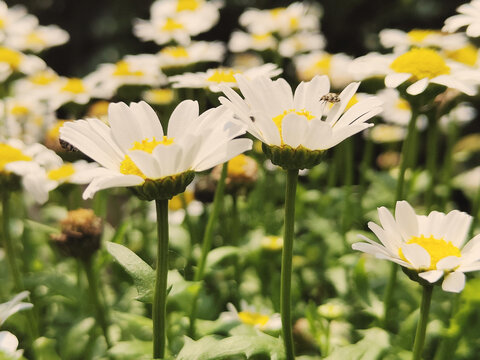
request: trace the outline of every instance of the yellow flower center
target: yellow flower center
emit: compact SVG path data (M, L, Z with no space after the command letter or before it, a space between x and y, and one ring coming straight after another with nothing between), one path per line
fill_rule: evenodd
M162 27L162 30L167 31L173 31L181 29L185 28L184 27L181 23L177 22L174 20L170 18L168 18L165 23Z
M21 161L30 161L33 159L32 158L24 154L21 150L7 144L1 143L0 144L0 171L4 171L5 165L12 162Z
M9 64L12 69L17 69L21 62L21 53L18 52L14 50L4 47L0 47L0 62L3 62Z
M278 17L279 16L284 12L285 8L281 7L277 8L276 8L269 10L270 14L274 17Z
M162 141L158 141L154 138L150 139L145 139L140 142L135 142L130 150L140 150L151 154L158 145L162 145L167 146L172 144L174 140L173 138L169 138L166 136L164 136ZM127 175L136 175L141 177L145 180L147 178L136 165L130 157L129 155L125 155L124 159L120 165L120 173Z
M188 58L189 55L188 52L184 47L180 46L168 46L160 51L160 53L169 56L176 58Z
M75 172L75 168L74 167L71 163L67 163L56 169L51 170L47 172L47 175L48 179L56 181L65 180L65 181L69 179Z
M406 111L406 110L410 111L411 109L410 104L405 99L399 98L398 99L395 104L395 108Z
M330 54L326 54L321 56L319 60L318 60L305 70L304 74L300 74L302 77L301 81L302 80L309 80L313 78L314 76L318 74L323 75L328 75L330 71L331 67L331 61L332 57Z
M255 43L256 42L260 42L258 43L268 40L271 36L271 34L270 33L266 33L264 34L253 34L252 37Z
M25 116L29 114L29 109L25 106L17 104L16 104L10 109L10 113L14 116L18 117L23 116Z
M228 161L228 175L232 176L236 176L241 175L245 173L245 167L247 164L247 156L243 154L241 154L237 156Z
M211 76L207 78L207 81L211 82L222 83L236 83L236 79L235 79L234 75L238 73L238 72L232 69L216 69Z
M78 94L83 93L86 91L84 86L82 80L78 78L71 78L67 80L66 84L62 87L61 91L65 92L69 92L74 94Z
M391 69L399 73L408 73L412 75L412 80L415 81L426 78L430 79L438 76L450 73L450 67L446 65L444 60L435 50L426 48L415 48L396 58L390 65Z
M465 64L469 66L473 66L477 63L478 57L478 49L470 44L466 46L456 50L450 51L445 51L445 55L450 59Z
M178 0L177 3L176 11L178 12L185 11L193 11L197 9L200 5L200 2L196 0Z
M459 249L449 241L443 239L437 239L432 236L427 238L422 235L419 237L414 236L405 243L410 244L417 244L421 246L429 253L430 257L430 266L425 270L436 270L437 262L446 257L453 256L460 257L461 253ZM402 252L399 248L399 254L401 258L405 261L407 261Z
M36 85L47 85L51 83L57 79L58 77L54 74L46 71L42 71L33 75L29 78L30 82L31 82Z
M258 326L262 327L266 325L269 320L269 316L265 315L255 312L246 311L242 311L238 313L238 315L242 323L254 326Z
M61 127L68 121L65 120L58 120L56 124L51 128L47 131L46 137L49 139L54 140L58 139L60 134L59 132Z
M128 62L122 60L118 62L117 62L115 66L115 69L113 73L114 76L135 76L140 77L144 75L145 74L141 71L131 71Z
M46 43L45 39L41 37L38 33L33 32L29 34L26 39L27 44L34 45L39 45L43 46L47 44Z
M277 251L283 248L283 240L281 237L272 235L270 236L265 236L263 240L262 241L262 247L268 250Z
M4 19L0 19L0 29L3 29L5 27L5 23Z
M296 17L291 17L289 20L289 24L291 29L294 30L298 29L299 25L299 19Z
M180 195L176 195L169 201L168 206L171 211L176 211L184 208L182 197L181 199L182 194L178 194ZM194 200L194 193L191 191L186 190L183 194L185 203L187 205Z
M168 104L172 102L174 98L174 91L171 89L150 89L152 90L148 90L145 94L145 97L146 101L155 104Z
M282 129L282 122L285 116L289 114L294 113L298 115L303 116L307 118L307 120L311 120L316 117L309 112L304 109L302 109L298 111L295 109L288 109L290 110L286 110L281 114L276 116L272 119L275 124L279 130L282 144L283 144Z
M415 29L408 32L407 35L411 42L418 43L420 43L425 40L428 36L440 33L438 31L430 30L425 30Z

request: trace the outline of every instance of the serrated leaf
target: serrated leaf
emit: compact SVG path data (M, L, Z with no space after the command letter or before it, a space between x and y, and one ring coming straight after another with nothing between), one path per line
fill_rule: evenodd
M206 269L211 269L219 264L223 261L236 256L239 254L240 250L238 247L230 246L225 246L217 248L210 251L208 254L206 262Z
M247 359L257 355L266 355L272 360L280 360L285 359L282 341L278 338L273 337L259 331L254 335L236 335L221 339L213 336L208 336L195 341L187 337L185 339L185 345L177 356L176 360L226 360L236 355L244 355Z

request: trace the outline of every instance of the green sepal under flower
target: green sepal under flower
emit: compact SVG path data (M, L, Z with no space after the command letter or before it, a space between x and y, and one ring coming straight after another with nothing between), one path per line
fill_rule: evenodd
M145 180L144 184L128 188L136 195L136 196L142 200L152 201L153 200L161 200L170 199L174 196L185 191L186 187L193 181L195 175L195 171L187 171L179 174L154 180L148 179Z
M303 169L309 169L319 164L322 161L324 150L309 150L302 146L295 148L293 148L287 145L279 146L270 146L263 143L262 148L268 159L270 159L274 165L281 166L284 170Z

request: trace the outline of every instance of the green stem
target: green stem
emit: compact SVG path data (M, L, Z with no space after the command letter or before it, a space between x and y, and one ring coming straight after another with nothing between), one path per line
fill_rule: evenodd
M232 194L232 219L231 240L231 245L238 246L239 236L239 227L240 223L239 221L238 200L238 196L235 192L235 194Z
M19 268L17 262L17 257L15 245L12 241L10 234L10 220L9 195L8 191L1 191L2 201L2 208L3 236L5 256L7 258L11 275L14 283L14 287L16 292L21 292L24 288L23 283Z
M432 296L433 290L433 285L424 285L423 288L422 303L421 301L420 316L419 321L417 327L414 344L412 360L420 360L425 340L426 334L426 329L428 322L428 318Z
M445 211L447 204L450 199L452 188L452 183L451 179L452 175L452 167L453 159L452 155L454 146L457 139L458 133L458 127L455 121L453 121L448 125L447 138L447 143L446 150L444 158L445 159L444 164L442 171L442 181L445 186L445 191L444 195L442 199L442 210Z
M223 201L225 184L228 168L228 161L223 164L221 175L216 188L211 212L207 223L202 242L202 249L201 254L195 274L194 281L199 281L203 280L207 256L212 246L213 234L214 228L218 218ZM189 335L194 338L195 332L195 326L196 314L199 292L193 299L190 316Z
M372 140L368 139L366 141L363 153L363 157L360 165L359 182L359 187L360 191L359 202L360 208L363 204L362 203L366 190L367 176L368 171L371 166L373 155L374 144ZM363 211L360 212L363 214Z
M351 223L353 209L352 206L352 188L354 172L353 145L353 139L351 138L346 140L344 144L345 158L345 165L346 169L344 186L344 207L343 211L342 232L346 245L346 240L345 235L349 228Z
M98 284L97 280L97 276L95 276L92 259L93 258L89 258L82 261L85 272L87 277L88 285L88 292L91 304L93 304L96 314L98 324L101 328L108 348L112 347L111 346L111 342L108 333L108 323L106 311L100 300Z
M291 307L291 288L292 266L294 230L295 210L295 201L298 176L298 168L291 170L287 170L287 176L285 202L285 212L284 239L282 255L281 280L281 289L280 302L283 338L287 360L294 360L294 352L292 328Z
M470 228L470 236L473 236L473 233L478 223L480 215L479 213L480 211L480 186L479 186L475 195L472 206L472 210L471 214L473 217L472 224Z
M154 292L153 307L153 359L163 359L165 355L166 335L166 308L167 288L168 266L168 242L169 238L168 219L168 200L163 199L161 200L156 200L157 228L158 236L158 241L156 267L156 276Z
M435 185L436 181L436 165L437 161L438 145L438 123L434 113L429 111L428 118L428 124L427 147L427 153L426 164L428 173L430 177L430 181L429 185L427 189L425 203L427 212L430 212L435 195L434 190Z

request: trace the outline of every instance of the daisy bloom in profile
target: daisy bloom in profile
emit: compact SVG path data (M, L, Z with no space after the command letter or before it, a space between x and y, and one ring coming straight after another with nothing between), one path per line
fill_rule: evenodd
M225 55L225 46L222 42L213 41L215 42L197 41L184 46L176 45L178 46L167 46L161 49L157 54L160 66L163 69L174 67L184 67L193 64L205 62L222 62Z
M255 307L249 305L242 299L239 312L232 303L228 303L227 306L228 311L221 314L220 319L227 321L233 321L248 325L263 331L276 331L281 329L281 321L280 314L277 313L271 314L271 312L263 311L259 312Z
M432 47L442 49L456 49L464 46L468 44L467 38L462 34L450 34L442 32L438 30L422 29L414 29L407 32L396 29L385 29L379 32L380 41L383 47L388 48L394 48L394 52L403 52L407 51L412 47Z
M35 53L38 53L46 49L64 44L69 41L69 34L64 30L55 25L41 26L37 24L34 29L23 29L14 33L9 35L6 40L6 45L15 49L22 51L31 51Z
M323 35L319 33L311 32L301 32L292 35L286 38L281 40L278 49L279 53L284 57L290 58L297 54L320 50L324 48L326 41Z
M44 61L38 57L34 55L27 55L10 47L0 46L0 81L3 81L14 72L19 72L27 75L35 73L46 68L46 65Z
M13 34L19 31L23 31L33 29L38 22L38 20L34 15L28 14L26 9L24 6L18 5L9 8L5 1L0 1L0 41L3 42L13 33Z
M49 94L50 96L48 100L53 109L57 109L63 105L69 102L80 104L86 104L92 97L96 97L97 93L100 89L96 87L97 82L94 73L82 79L80 78L61 78L52 85L52 89Z
M213 92L220 92L221 90L220 85L237 88L238 86L236 76L238 74L243 74L246 78L251 79L264 76L269 78L277 76L282 73L282 69L278 68L276 64L268 63L257 67L245 69L235 68L230 68L222 67L210 69L205 72L191 73L186 73L179 75L169 77L169 81L173 83L173 88L207 88Z
M360 242L352 245L353 249L374 255L378 258L389 260L402 266L412 273L431 284L436 283L442 279L442 290L450 292L461 292L465 285L465 272L480 270L480 235L476 236L465 244L472 218L468 214L455 210L446 214L434 211L427 216L417 215L409 203L405 201L397 201L394 217L384 206L378 209L381 226L371 222L368 225L380 241L380 244L365 237L361 236L366 242Z
M176 97L175 90L168 88L155 88L147 90L142 93L142 97L147 103L157 105L166 105L170 104L174 101Z
M472 0L470 3L461 5L457 9L458 14L448 18L445 20L445 24L442 30L448 32L454 32L463 27L466 27L466 32L467 36L472 37L480 37L480 0Z
M134 192L142 198L151 200L162 197L167 199L180 192L192 181L195 171L203 171L223 162L251 148L253 142L248 139L234 139L244 133L244 129L236 123L225 107L211 109L200 115L197 101L185 100L178 105L170 117L168 129L163 129L155 111L146 102L132 103L128 106L123 103L110 103L108 120L110 127L98 119L89 119L66 123L60 130L61 138L100 164L96 176L84 192L83 198L90 198L99 190L115 187L135 187ZM167 189L168 194L161 193L162 187ZM178 183L178 188L170 189Z
M250 50L263 51L276 49L278 41L273 35L272 33L257 34L253 34L245 32L240 31L236 31L232 33L232 34L228 44L228 47L231 52L237 53L241 53Z
M317 76L308 82L302 82L293 93L291 88L284 79L272 80L265 77L261 77L251 80L241 75L236 75L240 91L244 95L243 99L233 90L225 86L221 88L227 97L220 97L220 102L234 111L236 115L245 125L250 133L272 149L293 151L300 150L316 155L334 146L349 137L373 125L365 122L382 111L381 102L375 97L369 97L358 102L346 110L347 106L357 90L359 83L351 83L339 95L330 93L330 83L327 76ZM302 164L298 169L302 169L311 165ZM271 159L274 164L283 166L287 164L279 164Z
M39 71L33 73L25 77L23 77L13 82L13 94L17 96L23 96L27 93L29 97L34 98L41 100L46 100L50 98L51 94L55 91L54 88L60 78L56 72L50 68L47 67Z

